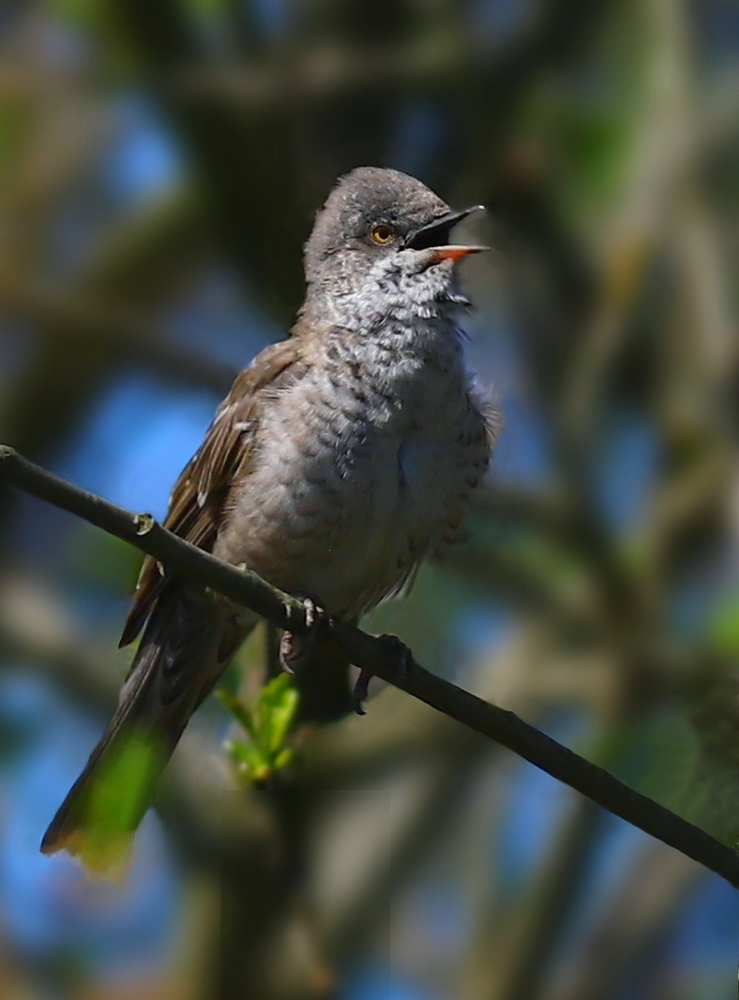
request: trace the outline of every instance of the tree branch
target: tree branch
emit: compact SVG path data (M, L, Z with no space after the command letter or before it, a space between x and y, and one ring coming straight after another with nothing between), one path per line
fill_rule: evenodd
M334 638L343 646L352 663L379 676L446 715L505 746L555 778L572 787L602 807L700 863L739 889L739 854L704 831L626 785L509 712L491 704L434 675L416 663L405 664L400 654L394 655L387 644L346 623L332 619L330 626ZM172 534L146 514L134 514L76 487L34 465L7 446L0 446L0 479L76 515L131 544L160 561L168 572L200 583L257 612L278 627L300 632L307 628L304 602L274 587L247 569L233 567Z

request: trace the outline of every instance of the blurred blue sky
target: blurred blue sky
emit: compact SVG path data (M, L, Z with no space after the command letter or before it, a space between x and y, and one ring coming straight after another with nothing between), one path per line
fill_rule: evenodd
M55 686L38 675L6 668L0 678L0 719L10 719L14 729L21 732L22 748L0 764L0 782L4 811L0 828L0 920L15 948L41 966L61 955L81 965L94 977L142 976L165 964L182 930L178 916L182 885L168 853L160 824L152 812L138 834L132 867L125 891L108 883L97 883L85 878L76 864L64 854L47 858L38 851L41 838L58 805L84 764L90 749L102 731L102 720L89 716L67 700Z

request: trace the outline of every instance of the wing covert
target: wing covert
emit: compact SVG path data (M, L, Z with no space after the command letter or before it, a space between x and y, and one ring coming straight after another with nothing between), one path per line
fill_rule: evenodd
M182 472L173 489L164 526L179 536L207 551L212 551L221 523L226 500L234 482L248 474L258 427L264 389L283 385L300 367L299 341L292 339L271 346L262 351L250 366L239 373L228 395L220 405L201 446ZM120 642L122 647L133 641L143 626L160 594L166 578L163 570L153 558L147 556L142 566L133 601Z

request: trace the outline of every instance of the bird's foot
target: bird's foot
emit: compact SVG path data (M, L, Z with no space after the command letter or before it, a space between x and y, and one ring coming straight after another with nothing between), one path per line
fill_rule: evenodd
M308 661L317 635L327 621L326 613L309 598L305 598L306 632L298 634L288 631L284 632L280 642L279 655L280 664L285 671L292 674L299 671Z
M396 682L398 686L403 687L409 675L411 666L413 662L413 656L409 647L394 635L384 634L375 638L386 647L388 659L395 665ZM361 668L353 688L352 696L355 712L359 715L365 715L363 704L368 695L369 682L374 675L372 671Z

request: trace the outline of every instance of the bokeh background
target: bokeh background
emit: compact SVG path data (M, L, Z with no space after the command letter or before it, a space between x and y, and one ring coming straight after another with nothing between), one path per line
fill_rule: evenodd
M729 843L739 835L739 498L737 284L739 257L739 5L729 0L5 0L0 17L0 438L34 460L122 505L162 517L171 483L197 445L235 371L287 330L302 295L301 244L336 175L362 163L392 166L418 175L456 207L483 201L489 213L469 230L495 251L463 264L463 280L478 309L466 320L471 361L499 401L506 421L485 492L474 509L470 544L422 572L409 601L380 608L368 628L397 631L425 664L525 718ZM68 858L38 855L40 835L103 728L131 653L115 651L139 557L126 546L43 504L3 489L0 496L0 994L5 998L206 1000L727 1000L736 993L739 898L721 879L599 810L520 760L392 689L382 690L359 717L328 727L306 741L298 780L278 793L236 790L222 748L231 720L212 698L191 725L138 840L126 888L86 881ZM258 634L239 657L236 682L254 693L267 640Z

